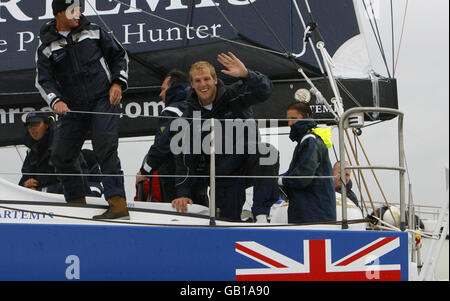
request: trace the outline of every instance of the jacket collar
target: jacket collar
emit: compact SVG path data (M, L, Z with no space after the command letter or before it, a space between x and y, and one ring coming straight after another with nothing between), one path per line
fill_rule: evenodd
M303 137L314 128L317 127L317 123L314 121L310 119L301 119L296 122L292 127L291 125L290 139L295 142L300 142Z
M223 97L226 92L226 88L225 85L222 80L219 79L217 85L217 92L216 97L213 102L213 112L217 111L218 108L223 104L225 100ZM201 110L203 107L194 89L192 89L190 94L188 96L188 101L193 108L197 110Z
M190 90L190 85L187 83L177 83L179 84L175 84L169 88L166 92L165 105L166 107L174 103L182 101L185 101L189 90Z
M53 19L43 25L40 31L40 36L41 42L45 45L51 44L50 43L58 40L61 39L61 35L59 34L57 29L56 26L56 19ZM83 15L81 15L80 20L80 26L73 30L72 34L82 31L84 28L90 24L90 21Z

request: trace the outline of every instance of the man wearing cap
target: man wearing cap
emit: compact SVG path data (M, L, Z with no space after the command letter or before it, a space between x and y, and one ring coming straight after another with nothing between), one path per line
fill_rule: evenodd
M40 42L37 52L37 65L36 86L44 99L55 112L60 115L61 124L52 154L52 160L58 173L65 174L76 174L76 160L89 131L91 133L94 152L103 174L113 175L103 179L105 197L109 204L109 209L104 213L92 218L97 219L130 219L126 204L123 173L117 151L118 145L118 113L118 105L121 101L123 91L127 88L128 70L128 58L126 52L116 39L95 24L91 23L80 12L81 8L79 0L53 0L52 5L55 18L43 25L40 32ZM66 202L86 203L80 177L61 176ZM114 113L112 114L93 114L84 112Z
M29 149L26 157L23 163L22 169L22 173L25 173L20 180L19 185L35 190L46 192L58 193L62 193L62 187L55 175L55 169L51 163L50 158L52 146L56 129L55 123L53 117L41 112L32 112L27 115L25 122L25 127L27 128L27 132L24 138L24 143Z

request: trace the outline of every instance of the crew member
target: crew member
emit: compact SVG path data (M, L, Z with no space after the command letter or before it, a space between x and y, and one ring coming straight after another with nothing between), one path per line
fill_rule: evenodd
M43 112L32 112L27 114L26 119L24 124L27 130L24 139L24 143L29 149L26 157L23 163L22 170L23 175L19 181L19 185L38 191L56 193L63 193L62 186L57 177L55 169L53 165L50 161L52 148L56 129L56 125L53 116Z
M60 114L61 124L52 154L52 160L59 174L74 174L79 172L75 163L88 132L91 133L93 149L103 174L109 175L103 179L104 195L109 205L108 210L93 219L130 219L126 204L123 173L117 151L118 145L118 105L121 101L123 91L127 88L128 72L128 55L115 38L81 14L78 0L53 0L52 5L55 18L45 23L40 32L40 42L37 52L37 70L36 85L42 96L56 113ZM62 176L66 202L85 203L85 195L80 177ZM81 114L72 111L91 112Z
M331 132L317 128L317 123L311 119L312 115L311 109L308 103L301 102L297 102L290 105L287 109L287 119L290 119L289 124L291 128L290 137L292 141L297 142L288 171L280 176L279 183L287 193L289 201L288 214L288 223L310 223L336 221L336 199L332 177L333 174L328 152L328 148L332 146L331 141ZM290 178L296 176L301 178Z
M204 153L198 154L192 148L196 143L193 139L193 134L199 134L203 139L208 139L209 131L205 130L206 122L204 121L200 127L196 128L195 114L200 112L202 120L214 118L221 122L223 131L225 129L224 120L247 120L252 118L252 105L264 102L271 96L273 86L271 81L265 75L247 69L243 62L238 59L232 52L226 54L222 53L218 57L218 61L226 68L221 72L241 80L230 86L226 86L217 76L215 68L209 63L203 61L195 63L190 70L190 79L193 91L188 97L189 108L184 116L189 122L190 132L189 141L190 148L186 148L182 154L177 157L177 172L180 176L176 184L178 198L171 203L179 211L186 211L187 205L193 203L192 198L193 184L200 178L195 176L209 175L210 167L210 155ZM248 147L250 143L246 133L241 137L230 138L230 132L221 134L223 147L233 147L233 153L216 154L216 207L219 213L218 217L239 221L245 197L246 179L238 176L245 175L247 162L249 158ZM277 201L279 197L265 196L253 201L253 207L258 208L263 208L263 212L257 215L267 215L273 202ZM243 146L245 151L241 154L235 150L238 145ZM273 165L278 166L278 155L276 153ZM236 177L221 178L220 176L229 176L234 174ZM276 185L276 177L273 181L272 186ZM266 190L271 193L274 189L270 188ZM279 174L277 169L275 175Z

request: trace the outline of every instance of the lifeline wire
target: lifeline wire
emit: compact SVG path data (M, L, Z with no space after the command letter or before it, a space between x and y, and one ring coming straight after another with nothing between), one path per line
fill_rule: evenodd
M78 220L89 221L94 221L99 223L122 224L129 225L152 226L164 227L203 228L211 228L209 227L218 228L263 228L284 227L282 228L290 227L312 225L339 225L342 223L338 221L334 222L315 223L303 224L260 224L240 222L236 222L235 221L236 225L214 225L176 224L165 224L149 223L135 222L123 220L95 220L92 218L88 218L64 215L52 213L52 216L62 218ZM36 214L47 215L47 212L42 212L31 210L26 209L9 207L0 205L0 208L8 210L13 210ZM188 217L199 217L198 214L183 213L158 210L153 211L158 211L162 214L166 214L169 212L175 215L183 216ZM357 220L352 220L346 221L350 224L354 224L363 223L370 221L366 219L359 219ZM205 216L201 215L201 218L209 219L209 216ZM133 211L133 208L128 208L129 211Z
M25 175L34 176L39 175L54 176L69 177L67 176L76 177L84 177L82 176L91 177L135 177L137 176L149 178L157 177L164 178L180 178L185 177L200 178L209 178L209 175L155 175L142 175L110 174L67 174L45 173L17 173L0 172L1 175ZM233 178L243 178L266 179L282 178L291 179L312 179L316 178L323 179L334 179L335 176L278 176L257 176L235 175L216 175L215 178Z
M212 119L210 118L184 117L166 116L156 116L136 115L132 114L134 118L141 117L145 118L166 119L178 119L193 120L204 121ZM111 112L98 112L75 110L71 110L67 113L81 114L94 115L107 115L123 117L128 115L124 113L118 112L119 113ZM244 120L261 121L295 121L299 119L274 118L260 118L258 119L246 119ZM318 119L310 119L311 121L324 122L330 122L335 121L335 119L329 118L322 118ZM27 114L32 112L18 112L12 111L14 112L5 112L5 114ZM45 114L52 113L52 111L31 111L34 113L40 113ZM236 120L240 119L221 119L215 118L215 120L219 121Z

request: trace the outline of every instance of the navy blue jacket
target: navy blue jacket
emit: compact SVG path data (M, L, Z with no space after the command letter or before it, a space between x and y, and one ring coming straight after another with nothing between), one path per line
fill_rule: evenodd
M107 96L112 83L121 84L123 91L127 88L128 72L128 60L127 53L116 40L97 25L90 22L82 15L80 21L80 26L70 33L67 38L57 32L55 18L43 25L40 32L40 42L37 52L37 63L36 86L44 99L52 109L57 101L62 100L67 103L68 107L73 110L85 110L91 108L91 103L102 97Z
M230 86L225 86L223 82L219 80L217 86L217 93L216 98L213 102L212 110L205 109L201 104L194 90L188 97L188 101L189 107L184 116L191 119L194 115L194 111L200 111L202 120L213 118L220 119L222 127L222 140L223 154L216 154L216 175L228 175L237 174L243 167L246 158L245 154L229 154L225 153L226 139L225 125L223 119L240 119L245 120L253 117L252 105L264 102L271 96L273 87L271 80L266 76L260 73L249 70L249 75L247 79L242 79ZM203 154L197 154L191 149L189 153L177 156L176 163L177 175L182 175L182 177L178 178L176 188L178 197L191 197L191 189L193 186L193 178L187 178L186 175L194 175L209 172L209 155ZM194 129L194 122L188 120L191 126L190 134L191 144L191 148L196 144L192 136L194 131L199 131L199 129ZM233 141L235 147L239 144L247 145L247 136L241 141ZM208 134L209 135L211 131L201 131L202 142ZM206 167L200 167L203 163Z
M162 164L169 160L173 160L170 148L170 140L172 136L170 130L170 124L174 119L182 116L188 107L186 100L187 93L191 89L189 84L185 83L178 83L170 87L166 92L165 107L159 116L164 117L158 119L158 128L155 137L154 143L150 148L147 155L142 170L143 174L149 174L153 170L158 170Z
M289 198L288 217L289 223L308 223L334 221L336 220L336 200L333 181L332 178L283 178L282 182ZM317 126L316 122L306 119L300 120L291 127L291 132L290 136L291 140L298 142L293 154L293 157L287 172L282 175L286 176L333 176L331 163L329 159L328 149L321 138L309 131Z
M45 175L47 173L50 174L55 174L55 169L50 161L50 157L52 149L52 145L55 138L56 128L56 122L50 121L48 130L42 139L38 141L34 140L28 132L26 134L24 138L24 143L29 149L26 157L23 163L22 169L22 173L42 173L43 175L23 175L19 181L19 185L24 186L24 184L28 179L33 178L38 181L38 187L35 188L40 191L43 188L58 184L59 182L55 175Z

